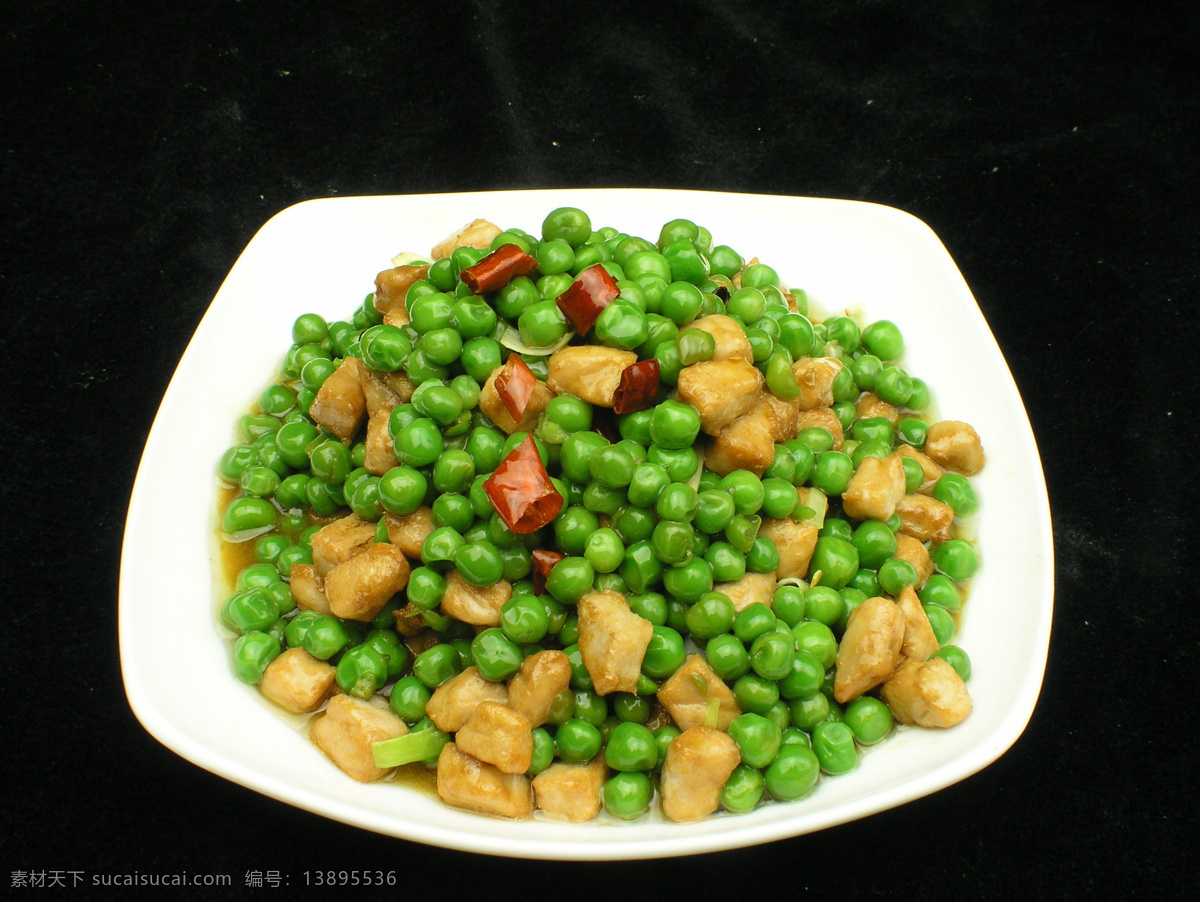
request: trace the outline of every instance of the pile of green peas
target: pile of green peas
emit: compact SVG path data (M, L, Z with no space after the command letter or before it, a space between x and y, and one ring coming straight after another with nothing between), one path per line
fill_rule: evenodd
M688 219L667 222L655 242L592 223L582 210L561 207L547 215L538 236L513 227L498 234L488 249L462 247L433 263L407 293L408 325L385 325L369 294L347 319L330 322L313 312L297 317L279 375L238 423L239 439L220 459L217 475L233 496L221 513L222 535L253 554L220 610L220 621L234 633L233 666L240 680L256 685L273 657L294 646L335 665L340 689L363 699L379 693L416 734L437 730L424 711L435 688L470 665L491 681L507 681L537 649L562 649L572 664L571 685L556 700L547 723L534 730L533 776L557 761L582 764L602 753L611 771L602 798L609 813L628 820L646 812L676 727L657 704L655 693L695 650L731 688L741 713L728 728L743 757L721 794L724 809L748 812L766 799L793 800L811 793L820 776L852 771L861 752L893 731L892 712L872 694L840 706L832 696L834 658L850 612L868 596L899 593L919 578L912 564L895 557L900 519L855 521L843 513L839 500L863 458L924 446L931 391L901 366L904 341L898 326L885 320L862 326L848 315L813 321L804 292L787 290L770 265L751 263ZM583 270L599 263L615 279L621 293L600 315L591 333L569 339L623 349L660 362L659 402L649 409L616 417L568 394L551 399L532 433L539 454L565 504L553 522L529 535L514 534L493 508L482 485L527 433L504 434L478 410L481 386L516 347L539 380L548 376L547 350L568 341L569 324L555 300ZM699 412L670 397L681 368L714 357L714 336L689 324L718 312L740 323L769 390L784 400L798 396L792 362L810 356L838 356L844 364L833 383L833 409L846 435L840 451L827 429L807 428L775 446L774 460L761 476L741 469L723 476L702 467ZM383 515L405 516L425 506L434 523L406 589L367 624L297 609L288 584L292 566L312 562L311 536L324 525L351 512L377 525L376 541L389 541ZM347 357L359 357L372 371L405 373L417 390L389 416L396 464L380 476L364 469L364 437L346 444L323 430L308 414L321 385ZM581 659L575 603L591 590L617 590L654 629L636 692L599 696ZM980 564L973 544L957 538L930 547L936 571L917 592L946 659L965 680L970 674L969 656L953 642L966 587ZM820 524L810 571L821 579L777 584L769 604L757 602L739 611L720 585L777 570L779 552L760 528L764 517ZM451 568L472 586L513 585L498 626L478 631L439 609ZM470 293L459 274L503 244L515 244L537 260L537 269L482 298ZM948 472L932 490L963 519L979 507L970 481ZM415 653L394 628L400 609L423 620L433 643ZM855 402L866 391L901 410L901 418L858 417ZM564 555L535 593L532 553L540 548ZM918 463L904 459L907 489L914 492L925 478ZM797 487L819 490L823 508L801 506Z

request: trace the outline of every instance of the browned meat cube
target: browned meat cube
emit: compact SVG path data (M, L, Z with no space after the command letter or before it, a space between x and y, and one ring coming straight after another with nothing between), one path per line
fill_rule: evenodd
M895 511L897 503L905 496L905 476L900 456L893 454L885 458L867 457L863 458L842 496L844 510L850 517L862 520L870 519L884 521L889 520Z
M555 762L532 779L536 807L552 818L574 822L586 821L595 817L600 812L602 787L609 773L603 756L599 754L588 764L577 765Z
M568 688L572 674L569 659L564 652L557 650L543 650L530 655L524 659L519 670L508 681L508 704L512 709L521 713L527 718L533 727L538 727L545 723L557 694Z
M700 415L703 432L711 436L716 436L733 421L755 408L762 397L765 381L758 369L739 357L731 359L714 359L684 367L679 374L677 388L677 399L696 408Z
M705 458L706 466L722 475L741 469L748 470L759 476L774 460L775 448L770 410L766 402L760 402L752 411L738 418L725 428L709 448Z
M424 541L434 529L431 508L421 507L402 518L386 512L384 518L389 542L398 547L409 557L415 560L420 558Z
M407 585L410 572L409 563L400 549L388 543L374 543L362 552L334 568L326 578L325 587L331 613L340 618L364 621L371 621L390 599Z
M623 371L638 360L634 352L601 346L587 345L565 347L550 356L547 386L556 394L570 393L593 405L610 408Z
M675 822L693 821L713 813L719 808L721 792L725 783L741 760L741 753L736 743L727 733L707 727L701 726L686 729L670 743L661 775L660 786L663 814Z
M447 586L441 604L442 611L460 621L476 626L490 627L500 625L500 608L512 597L512 587L508 581L501 580L488 587L477 587L470 584L455 570L451 570L447 576Z
M623 596L613 591L597 592L593 591L584 596L577 604L578 618L578 645L584 665L591 677L595 691L602 696L616 691L635 692L644 656L653 632L653 624L632 612Z
M351 514L326 525L312 536L311 547L313 562L318 575L326 576L338 565L361 553L374 541L376 525Z
M773 435L773 440L777 443L787 441L796 437L800 411L798 399L788 400L781 399L768 391L763 393L763 400L766 402Z
M732 602L736 611L740 611L756 602L770 606L776 585L776 574L747 572L741 579L733 582L720 583L714 586L714 591L727 595Z
M905 617L900 608L890 599L877 596L865 600L851 613L836 656L834 695L836 701L843 704L856 698L888 679L898 664L905 631Z
M822 428L829 432L833 439L832 450L841 450L844 443L844 431L840 421L837 416L829 407L819 407L811 410L800 412L797 419L797 432L807 428Z
M900 532L911 536L923 542L932 541L940 543L950 538L955 511L949 505L923 494L908 494L896 504L895 512L900 518L901 523Z
M496 380L502 369L497 369L492 372L481 389L479 400L479 408L497 427L509 435L519 431L532 432L548 402L556 396L543 381L537 380L525 411L520 421L515 420L505 404L495 386Z
M983 468L986 458L979 435L969 424L958 421L941 421L930 426L926 435L925 453L943 468L962 475L969 476L976 474Z
M905 586L896 601L905 619L904 637L901 648L902 658L924 661L931 657L939 648L938 642L928 618L922 606L916 591L912 586Z
M900 418L900 412L896 407L884 401L872 392L865 392L857 400L855 404L857 419L867 419L877 417L887 418L894 426Z
M432 249L431 254L433 261L449 256L456 249L460 247L471 247L482 250L488 249L492 241L501 231L499 227L485 219L475 219L440 242Z
M818 528L812 525L800 523L790 518L776 519L767 517L763 519L759 534L768 538L772 541L779 555L779 565L775 572L776 579L781 579L797 577L802 578L806 577L818 535Z
M932 574L934 569L931 557L924 544L915 538L901 532L896 534L897 550L894 557L908 562L913 565L917 572L918 577L917 588L923 587L928 577Z
M370 782L386 776L391 770L375 767L371 744L405 735L409 730L402 720L386 708L346 695L336 695L331 698L324 714L313 725L310 737L344 772L359 782Z
M480 673L476 667L471 666L447 680L435 689L426 706L426 714L440 730L452 733L460 729L476 707L486 702L507 703L508 691L504 684L487 680Z
M425 279L429 266L421 264L404 264L378 273L375 280L375 308L381 314L385 314L397 306L403 307L408 290L414 282Z
M336 689L336 667L314 657L302 648L289 648L276 657L267 667L259 687L262 695L275 704L294 715L315 712Z
M835 379L842 368L841 362L835 358L817 357L801 358L793 364L792 371L800 390L798 406L801 411L810 410L820 407L828 407L833 404L832 387Z
M310 407L309 414L313 421L334 435L344 443L349 444L357 433L366 414L366 399L360 382L357 358L348 358L323 383Z
M926 661L910 660L903 663L881 689L881 698L891 709L898 722L932 728L947 728L958 724L970 714L972 703L968 689L953 667L943 658L935 657Z
M389 412L398 405L407 402L411 397L413 386L402 370L395 373L381 373L373 371L359 358L355 358L358 363L359 382L362 387L368 416L373 416L383 411Z
M363 467L371 474L381 476L397 465L394 449L394 443L389 427L390 411L381 411L368 418Z
M498 702L486 701L475 707L455 736L455 741L461 751L496 767L505 774L524 774L532 763L533 744L532 729L529 721L525 716Z
M726 730L733 719L742 713L729 686L715 674L700 654L687 655L684 663L659 689L656 697L682 730L705 725L711 698L717 700L717 729Z
M689 324L688 328L697 328L710 334L715 338L716 347L713 359L718 360L739 358L748 363L753 363L753 353L744 329L737 321L728 316L720 314L712 314L698 319Z
M451 806L502 817L515 818L525 817L532 812L532 788L526 775L505 774L494 766L480 761L460 751L454 742L443 747L438 759L436 784L438 793L444 802Z
M289 588L298 608L305 611L312 611L319 614L330 614L329 604L325 595L323 578L316 573L314 564L293 564L290 573Z

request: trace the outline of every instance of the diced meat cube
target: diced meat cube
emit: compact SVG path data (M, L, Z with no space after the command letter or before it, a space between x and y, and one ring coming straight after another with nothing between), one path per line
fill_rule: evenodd
M290 573L289 588L299 609L320 614L330 614L330 607L324 591L324 579L316 573L315 565L309 564L293 564Z
M877 596L865 600L852 611L839 647L835 664L834 699L843 705L887 680L898 664L905 631L905 617L900 608L890 599Z
M521 713L528 719L532 727L538 727L545 723L557 695L568 688L572 674L569 659L564 652L557 650L543 650L530 655L524 659L519 670L508 681L508 704L512 709Z
M403 637L414 637L426 630L427 622L423 610L409 603L393 611L396 632Z
M547 385L554 394L570 393L593 405L610 408L624 369L637 361L637 356L634 352L595 345L564 347L550 357Z
M371 744L405 735L409 730L402 720L390 711L371 702L346 695L335 695L330 700L324 714L313 725L310 737L344 772L359 782L370 782L386 776L390 769L375 767Z
M508 691L504 684L486 680L475 666L469 666L437 687L426 705L426 714L440 730L451 733L458 731L467 720L474 709L485 702L507 703Z
M905 620L904 636L901 648L901 656L906 659L924 661L930 658L939 648L938 641L928 618L922 606L916 591L912 586L905 586L896 600Z
M373 371L359 358L355 358L358 363L359 382L362 387L368 416L373 416L384 411L390 412L393 408L410 400L414 387L403 370L392 373L382 373Z
M965 476L974 475L982 469L986 460L981 440L977 432L969 424L958 421L941 421L931 425L926 434L925 453L943 468Z
M772 540L779 556L779 565L775 572L775 579L781 579L797 577L802 578L806 577L818 535L818 528L812 525L799 523L789 517L784 519L764 518L758 534Z
M579 637L578 644L583 663L591 677L595 691L601 696L617 691L635 692L644 655L652 637L653 624L632 612L623 596L613 591L593 592L582 597L577 604Z
M460 247L471 247L481 250L485 250L489 248L492 241L502 231L499 227L485 219L475 219L440 242L431 251L431 257L435 260L450 256L453 251Z
M896 407L884 401L872 392L865 392L857 400L855 404L857 419L867 419L877 417L887 418L894 426L900 418L900 412Z
M715 359L698 363L682 368L679 373L677 387L677 399L696 408L700 415L702 431L711 436L717 436L728 425L757 406L763 394L764 378L757 368L739 357L731 359Z
M716 347L713 359L718 360L739 358L748 363L753 363L753 353L744 329L737 321L726 315L720 314L712 314L698 319L689 324L688 328L697 328L710 334L715 338Z
M412 284L426 277L429 267L423 264L404 264L378 273L375 280L375 308L381 314L385 314L397 306L403 307L408 290Z
M448 615L468 624L485 627L500 626L500 608L512 597L512 587L508 581L501 580L487 587L477 587L470 584L455 570L451 570L447 576L447 585L441 604L442 611Z
M394 442L389 428L390 412L382 410L368 418L363 466L371 474L381 476L397 464L394 449Z
M728 595L736 611L740 611L756 602L770 606L777 583L775 573L760 573L748 572L740 579L733 582L720 583L714 586L714 591Z
M410 570L409 565L401 549L387 543L374 543L362 552L334 568L326 577L325 588L331 612L339 618L363 621L371 621L392 597L407 586Z
M929 576L933 573L934 567L930 554L922 542L907 534L901 532L896 534L897 549L894 555L897 559L904 560L913 565L918 574L917 589L923 587Z
M327 576L335 567L362 552L374 541L376 525L351 514L324 526L312 536L311 547L313 562L318 575Z
M546 406L555 396L546 383L539 380L535 381L534 389L520 421L516 420L503 401L496 387L496 380L501 370L497 369L489 376L481 390L479 400L479 409L500 429L509 435L519 431L528 432L532 431Z
M917 491L922 494L930 494L934 485L944 472L943 468L925 454L910 446L901 444L897 450L900 455L913 459L920 465L924 474L924 478L921 485Z
M607 777L608 771L603 755L597 755L590 763L577 765L555 762L532 779L536 807L551 818L573 822L587 821L595 817L600 811L603 785Z
M293 715L315 712L336 689L336 667L314 657L302 648L289 648L276 657L267 667L259 688L264 697Z
M798 399L786 400L780 398L768 391L763 393L763 400L766 402L773 435L773 440L777 443L785 442L796 437L800 411Z
M663 812L670 820L678 822L692 821L714 813L719 807L721 792L725 783L742 759L737 743L726 733L708 727L700 726L687 728L670 743L662 771L660 785Z
M899 501L905 496L905 476L900 457L894 454L884 458L864 457L855 472L842 496L844 512L853 518L863 520L871 519L885 521L891 518Z
M800 390L798 406L801 411L811 410L820 407L828 407L833 404L832 387L835 379L842 368L841 362L835 358L819 357L807 357L796 361L791 368Z
M438 759L436 783L438 794L447 805L481 813L510 818L521 818L531 813L533 800L531 783L526 776L518 774L505 774L494 766L480 761L460 751L454 742L443 747Z
M923 542L932 541L940 543L950 538L954 515L954 509L949 505L924 494L908 494L897 503L894 511L901 521L900 532L913 537Z
M400 548L406 556L415 560L420 558L424 541L434 529L431 508L421 507L411 513L401 517L388 513L383 514L390 543Z
M715 674L700 654L687 655L684 664L658 689L657 698L682 730L705 725L710 701L713 697L718 700L717 729L726 730L733 719L742 713L729 686Z
M898 722L932 728L947 728L958 724L970 714L972 703L968 689L950 663L938 656L925 661L910 660L903 663L881 689L881 698L891 709Z
M774 460L775 448L770 410L766 403L761 401L752 411L736 419L717 436L706 454L705 461L708 468L722 475L741 469L748 470L760 476Z
M366 399L360 382L357 359L349 357L323 383L309 409L309 415L313 421L333 434L344 443L349 444L359 429L366 414Z
M505 774L523 774L528 770L532 761L533 745L532 728L528 719L522 714L501 703L485 700L473 710L455 736L455 741L461 751L496 767Z
M829 432L833 439L832 450L841 450L844 443L844 431L840 421L835 413L829 407L819 407L811 410L800 412L797 419L797 433L806 428L822 428Z

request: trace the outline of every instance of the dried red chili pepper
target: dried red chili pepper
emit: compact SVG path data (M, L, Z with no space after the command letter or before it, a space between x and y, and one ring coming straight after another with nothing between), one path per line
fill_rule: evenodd
M483 488L494 509L511 531L518 534L532 533L551 522L561 510L565 501L553 485L537 450L534 439L531 434L507 456L485 482Z
M573 284L557 298L557 304L579 335L584 335L593 327L600 314L609 303L619 295L620 290L612 276L604 268L602 264L596 264L581 272Z
M657 359L652 358L629 365L622 371L619 383L614 393L613 411L619 415L641 411L653 407L656 401L660 382L660 365Z
M515 244L505 244L472 266L462 271L460 277L474 295L500 290L517 276L526 274L536 268L538 261Z
M546 580L554 566L566 556L550 550L534 549L531 554L532 558L532 580L535 595L541 595L545 593Z
M498 373L494 385L499 397L515 421L520 424L537 385L537 378L519 355L513 352Z

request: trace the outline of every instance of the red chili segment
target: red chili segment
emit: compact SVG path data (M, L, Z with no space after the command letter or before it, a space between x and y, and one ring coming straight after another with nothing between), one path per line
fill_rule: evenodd
M566 502L553 485L539 454L533 436L528 436L500 464L484 484L484 490L497 513L512 532L519 534L531 533L552 522Z
M584 335L593 327L600 314L609 303L619 295L620 291L615 279L605 270L602 264L596 264L581 272L574 283L557 298L557 304L579 335Z
M536 388L537 378L519 355L514 352L498 373L494 384L499 397L516 422L520 424Z
M538 261L515 244L505 244L467 269L461 272L460 277L474 295L500 290L517 276L526 274L536 268Z
M541 595L545 593L546 580L554 566L566 556L550 550L534 549L531 554L532 558L532 581L535 595Z
M650 409L656 404L660 380L660 365L657 359L651 358L630 365L622 371L619 383L614 393L613 412L619 415Z

